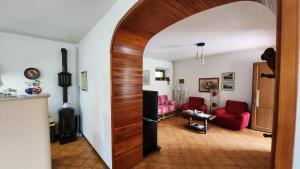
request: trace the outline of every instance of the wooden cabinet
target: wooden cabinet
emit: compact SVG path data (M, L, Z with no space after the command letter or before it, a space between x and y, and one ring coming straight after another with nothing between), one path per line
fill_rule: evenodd
M260 77L262 73L268 74L272 74L272 70L268 67L266 63L254 63L253 70L253 79L252 100L252 113L251 128L257 130L263 131L270 132L272 131L273 119L274 104L275 86L275 79L268 78L264 77Z

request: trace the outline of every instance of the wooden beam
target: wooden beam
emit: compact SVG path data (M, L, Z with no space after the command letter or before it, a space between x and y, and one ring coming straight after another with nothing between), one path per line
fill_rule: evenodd
M273 143L272 146L273 160L272 167L275 169L291 169L293 162L294 138L295 132L296 108L297 102L298 72L299 38L298 34L299 16L298 0L278 0L278 14L277 21L278 19L277 34L277 69L276 74L277 78L276 87L276 107L274 118Z

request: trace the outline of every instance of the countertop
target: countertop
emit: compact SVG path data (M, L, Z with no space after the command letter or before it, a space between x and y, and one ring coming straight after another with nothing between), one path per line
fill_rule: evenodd
M6 101L21 100L34 99L43 98L47 98L51 96L48 94L40 94L38 95L27 95L11 96L1 96L0 94L0 102L2 101Z

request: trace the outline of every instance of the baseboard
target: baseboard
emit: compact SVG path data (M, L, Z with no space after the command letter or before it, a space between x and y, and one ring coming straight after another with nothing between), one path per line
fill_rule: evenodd
M90 146L90 148L91 146L93 150L101 160L105 166L105 167L109 169L108 165L106 164L102 158L95 149L90 142L85 136L82 132L81 134L82 136L87 142Z

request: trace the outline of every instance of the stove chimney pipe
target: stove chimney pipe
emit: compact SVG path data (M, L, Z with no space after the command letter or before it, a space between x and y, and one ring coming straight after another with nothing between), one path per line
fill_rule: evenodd
M67 50L64 48L61 49L62 57L62 72L58 73L58 85L62 87L63 87L63 103L67 103L68 101L68 90L67 88L72 85L72 84L71 80L72 76L69 72L68 74L67 67Z

